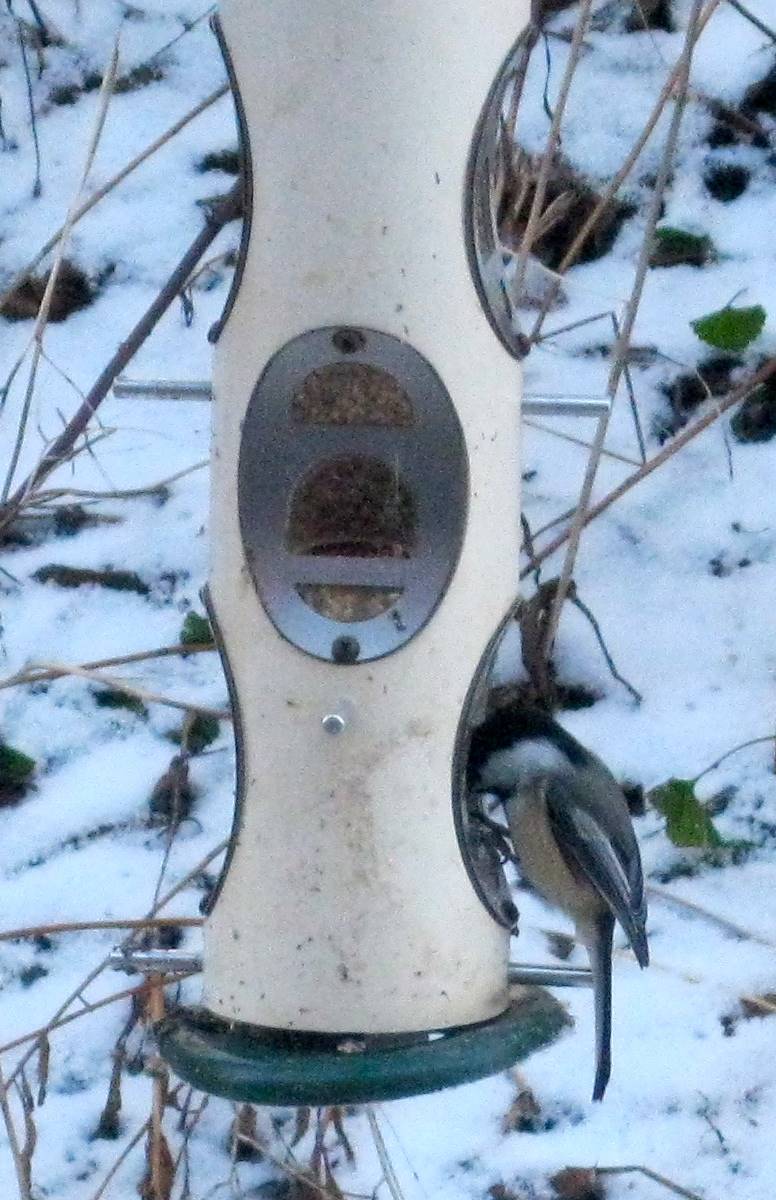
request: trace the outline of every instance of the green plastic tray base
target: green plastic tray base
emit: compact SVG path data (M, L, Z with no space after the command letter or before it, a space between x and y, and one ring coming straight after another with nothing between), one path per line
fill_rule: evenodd
M400 1098L447 1088L499 1072L553 1041L569 1020L561 1005L541 989L522 989L506 1011L488 1022L447 1030L430 1037L426 1034L361 1036L287 1032L225 1022L204 1010L181 1009L160 1023L157 1030L161 1054L179 1076L202 1091L245 1102L285 1106L365 1103Z

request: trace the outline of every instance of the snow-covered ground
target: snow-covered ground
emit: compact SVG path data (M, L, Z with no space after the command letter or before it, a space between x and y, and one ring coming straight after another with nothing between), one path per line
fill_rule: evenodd
M776 1190L776 1019L743 1019L740 997L776 992L776 792L772 743L735 754L698 786L702 799L722 796L715 821L722 835L754 843L737 861L711 867L673 847L655 810L636 821L647 871L654 883L750 931L740 938L707 917L653 896L649 923L653 965L642 975L627 952L615 960L614 1076L603 1105L590 1105L592 1012L588 993L562 993L575 1027L520 1068L542 1109L535 1132L502 1133L501 1121L516 1093L508 1076L381 1108L384 1135L406 1197L482 1197L496 1184L520 1199L550 1195L549 1177L567 1165L645 1165L708 1200L771 1200ZM567 605L557 642L559 674L601 696L592 707L562 715L564 725L603 756L618 776L651 788L673 777L692 778L733 745L774 732L776 537L772 444L741 445L727 435L725 417L593 523L584 536L576 577L579 594L595 614L618 668L645 697L639 707L610 675L586 619ZM152 904L166 845L164 830L147 823L150 792L169 764L182 713L155 703L142 713L98 706L89 681L71 678L1 691L1 740L36 759L35 786L23 800L0 810L1 928L142 915ZM97 90L79 90L87 74L104 68L119 27L122 74L178 38L156 61L159 77L112 98L89 187L96 188L223 81L223 67L206 19L183 31L206 7L194 1L47 0L43 7L65 41L29 58L41 161L42 194L33 197L34 156L24 75L11 17L0 15L0 92L4 146L0 155L0 287L62 223L82 170L99 103ZM718 254L712 264L650 270L633 341L647 352L633 372L650 454L659 446L652 431L668 407L660 387L709 356L689 322L730 302L764 305L768 321L747 362L776 353L776 160L770 147L708 147L712 119L700 93L734 104L774 64L774 46L730 5L722 4L700 42L679 158L662 221L710 236ZM5 679L32 661L78 664L175 644L207 573L207 471L199 468L171 485L167 496L103 499L94 510L118 520L2 554L0 672ZM69 254L100 287L94 303L49 327L18 477L30 465L153 298L202 222L201 200L229 188L227 174L199 169L203 156L235 145L232 105L226 96L205 111L101 202L74 230ZM149 1075L124 1072L119 1142L93 1137L106 1094L113 1046L127 1017L127 1001L97 1010L52 1035L48 1097L35 1114L38 1137L33 1176L40 1195L85 1199L149 1113ZM689 0L675 0L676 32L589 33L562 143L568 160L594 182L607 179L625 155L680 48ZM110 399L99 410L105 438L50 480L52 485L111 492L157 484L208 457L208 404ZM109 931L0 943L0 1045L42 1026L118 939ZM130 374L142 378L206 378L211 368L206 332L223 307L230 271L217 263L194 287L192 317L176 302L133 362ZM223 721L212 754L192 759L193 819L182 824L165 869L162 892L191 870L230 829L234 764L229 726ZM553 327L620 305L628 295L643 223L644 181L658 166L654 141L646 150L628 195L638 205L607 256L573 271ZM547 342L527 359L524 384L529 392L602 393L609 361L593 348L611 344L611 325L602 322ZM524 446L525 510L534 529L574 504L587 458L583 448L527 427ZM214 653L113 668L149 691L222 708L227 691ZM225 1146L231 1106L213 1100L192 1138L192 1196L199 1200L230 1173ZM32 577L50 563L135 571L150 589L147 595L88 586L72 591ZM551 958L546 932L568 927L531 895L520 891L521 936L515 952L527 962ZM347 1118L358 1161L337 1173L344 1191L371 1194L382 1174L363 1113ZM536 52L519 131L526 147L536 150L546 135L543 52ZM729 204L710 197L702 179L712 159L749 169L749 187ZM0 472L4 478L24 395L24 367L2 412ZM28 344L33 323L0 321L0 379ZM633 427L623 393L610 428L607 448L637 458ZM633 1173L605 1179L609 1198L657 1196L660 1184ZM134 1197L144 1154L139 1143L109 1187L110 1197ZM633 468L605 457L595 493L603 495ZM0 1196L16 1194L12 1157L0 1135ZM123 977L104 972L86 991L90 1002L128 985ZM266 1163L238 1167L245 1195L273 1174ZM550 101L561 77L568 43L551 39ZM197 916L200 883L179 894L169 911ZM514 673L519 655L511 638L500 663L501 678ZM208 254L235 247L238 229L231 225ZM750 0L750 10L773 22L770 0ZM579 438L593 435L579 423L564 427ZM199 931L189 930L182 945L197 949ZM20 1052L1 1058L7 1075ZM553 23L568 29L574 9Z

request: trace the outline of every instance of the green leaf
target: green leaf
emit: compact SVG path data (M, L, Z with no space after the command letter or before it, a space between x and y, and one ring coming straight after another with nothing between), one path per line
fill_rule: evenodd
M180 643L184 645L195 645L212 643L214 639L211 627L207 618L192 611L186 615L180 634Z
M766 320L766 311L760 304L756 306L736 308L729 306L692 321L691 325L698 338L718 349L729 351L743 351L760 335Z
M663 226L655 230L649 263L651 268L681 265L702 266L715 258L713 243L707 235L697 235L684 230L668 226Z
M144 703L140 698L113 688L94 688L92 693L96 706L101 708L118 709L125 709L143 718L147 717L148 711Z
M726 844L714 825L704 807L695 795L693 780L671 779L653 790L650 797L655 807L666 817L666 831L673 844L678 847L720 848Z
M0 789L23 789L29 780L35 769L35 761L27 755L5 744L0 743Z
M218 738L220 731L220 724L217 718L198 712L193 718L188 725L186 748L189 754L194 755L201 753ZM167 735L174 744L181 745L183 741L183 733L183 726Z

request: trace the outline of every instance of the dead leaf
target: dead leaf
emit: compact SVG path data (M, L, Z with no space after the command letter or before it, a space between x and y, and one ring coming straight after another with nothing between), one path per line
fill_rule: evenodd
M255 1108L249 1103L240 1104L234 1119L231 1124L228 1139L228 1152L234 1161L243 1162L260 1162L264 1157L258 1146L259 1138Z
M772 992L768 992L761 995L748 995L740 997L740 1003L746 1018L763 1017L776 1014L776 993Z
M295 1146L299 1143L309 1130L311 1118L311 1108L307 1106L296 1108L295 1116L294 1133L291 1140L291 1147Z
M551 1177L549 1181L554 1193L562 1200L604 1200L605 1194L602 1182L598 1173L595 1168L568 1167Z
M527 1085L521 1087L502 1120L501 1129L504 1134L516 1132L536 1132L542 1128L542 1110L532 1090Z
M138 1192L142 1200L171 1200L175 1174L175 1164L167 1141L163 1133L158 1134L158 1139L154 1139L153 1132L150 1128L146 1144L146 1172L138 1188ZM152 1169L154 1158L156 1167L155 1178Z

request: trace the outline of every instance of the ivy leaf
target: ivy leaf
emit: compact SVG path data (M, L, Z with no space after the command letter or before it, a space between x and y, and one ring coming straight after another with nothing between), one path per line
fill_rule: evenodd
M180 634L180 644L187 645L209 644L213 642L213 634L209 621L204 617L191 610L186 616Z
M761 334L766 318L766 310L760 305L736 308L729 306L708 314L691 322L692 329L700 339L718 349L728 351L743 351Z
M672 843L678 847L719 848L725 845L725 841L718 832L704 807L695 795L693 780L671 779L664 784L654 789L651 794L652 803L666 817L666 831Z

